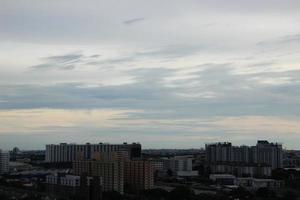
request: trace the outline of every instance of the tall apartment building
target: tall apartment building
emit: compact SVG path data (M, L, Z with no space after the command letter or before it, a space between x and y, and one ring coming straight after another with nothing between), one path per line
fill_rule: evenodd
M101 177L101 178L103 182L103 191L115 191L120 193L123 194L124 190L124 162L120 160L116 159L114 160L78 160L73 162L73 171L75 175L84 176Z
M233 146L232 148L232 152L231 161L236 162L249 163L253 161L252 157L251 156L251 147L247 146Z
M223 163L230 163L234 162L239 163L264 164L268 165L273 169L282 168L283 153L282 152L282 145L277 143L270 143L267 141L258 141L256 146L232 146L231 143L224 143L206 144L206 159L208 164Z
M9 152L4 151L0 149L0 174L4 174L9 172Z
M223 162L228 162L232 161L232 144L230 143L215 143L213 144L206 144L206 158L208 163Z
M125 190L129 192L137 193L142 190L145 190L152 189L154 184L154 170L151 161L137 160L134 160L130 161L126 161L124 167L124 176Z
M124 151L128 152L129 159L130 158L140 158L141 156L141 145L137 143L127 144L128 143L118 144L109 144L105 143L93 144L88 143L86 144L72 144L62 143L60 144L52 144L46 145L46 150L45 161L51 163L56 162L72 162L76 160L89 160L93 158L97 153L106 153L118 151Z
M257 163L266 164L270 165L272 169L282 168L283 162L283 154L282 145L277 143L270 143L267 141L258 141L254 149L253 147L254 158L254 162Z

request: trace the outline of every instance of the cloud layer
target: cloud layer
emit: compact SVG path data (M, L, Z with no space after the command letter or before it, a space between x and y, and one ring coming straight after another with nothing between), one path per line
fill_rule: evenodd
M300 27L299 0L278 1L255 1L243 2L231 0L225 2L200 0L176 1L144 1L130 0L122 2L90 1L89 3L79 0L72 3L64 0L48 2L5 0L0 5L0 25L3 29L0 33L0 103L0 148L10 148L15 145L19 145L23 148L40 148L47 142L80 142L100 140L106 142L140 141L147 147L200 147L206 142L226 139L245 144L253 143L257 139L274 139L285 142L287 147L297 148L299 144L300 91L300 38ZM20 141L27 137L36 139L24 144Z

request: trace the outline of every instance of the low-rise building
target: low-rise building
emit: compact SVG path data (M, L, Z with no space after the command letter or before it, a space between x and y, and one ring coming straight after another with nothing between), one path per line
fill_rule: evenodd
M199 175L199 172L197 171L177 171L176 174L178 177L195 177Z
M66 174L57 174L53 175L47 175L46 178L46 188L48 192L58 195L58 196L75 198L77 200L100 200L102 197L102 187L103 183L101 178L100 177L96 177L78 176Z
M228 174L210 174L209 179L213 181L217 184L220 185L236 185L236 177L234 175Z
M49 184L61 185L62 186L79 187L80 185L80 176L70 175L63 175L57 174L59 175L47 175L46 178L46 183Z
M166 159L151 159L150 161L152 164L154 172L155 171L162 171L166 170L165 168L165 164L164 164Z
M273 190L279 189L279 188L283 187L283 182L281 181L276 180L272 179L259 179L248 177L250 178L237 178L236 183L238 186L243 187L250 190L256 190L260 188L267 188Z
M226 174L230 174L234 175L238 177L270 177L272 172L271 166L260 164L251 163L253 164L246 163L228 162L222 162L218 163L210 164L209 169L210 169L210 173L215 174L219 174L221 173Z
M273 190L279 189L279 188L283 187L283 182L281 181L276 180L272 179L259 179L250 177L242 178L237 178L236 176L229 174L211 174L209 178L213 181L218 185L227 186L236 186L245 188L248 190L254 190L254 191L260 188L267 188Z

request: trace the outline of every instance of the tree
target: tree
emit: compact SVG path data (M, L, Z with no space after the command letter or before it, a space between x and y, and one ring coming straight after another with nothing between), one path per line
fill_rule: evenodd
M281 199L286 200L296 200L297 198L297 196L294 191L290 190L288 190L283 193L283 198Z
M252 195L249 191L242 187L238 187L238 188L232 191L232 196L238 199L247 199L251 198Z
M111 191L107 192L104 192L103 194L103 198L109 200L119 200L123 199L122 195L119 193L115 191Z
M180 187L176 187L173 191L170 192L169 197L170 200L187 200L192 199L195 195L193 191L188 187L184 186L178 186Z
M256 191L256 195L257 197L268 198L274 196L274 193L269 190L268 188L264 187L265 188L260 188Z
M167 175L170 177L174 176L173 175L173 171L170 169L167 170Z
M169 193L166 191L162 189L151 189L149 190L145 190L141 195L146 198L144 199L153 200L158 200L167 199Z
M6 194L1 192L0 195L0 200L8 200L9 199L7 195Z
M282 169L276 169L272 171L272 178L278 180L285 180L289 179L290 175L289 171Z

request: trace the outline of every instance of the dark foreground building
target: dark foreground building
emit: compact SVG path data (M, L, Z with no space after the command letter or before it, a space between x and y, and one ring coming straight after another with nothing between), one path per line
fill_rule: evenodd
M101 200L102 198L102 179L99 177L91 177L83 175L79 176L58 174L56 175L48 175L46 178L46 189L48 193L55 194L61 197L68 197L72 199L81 200Z

